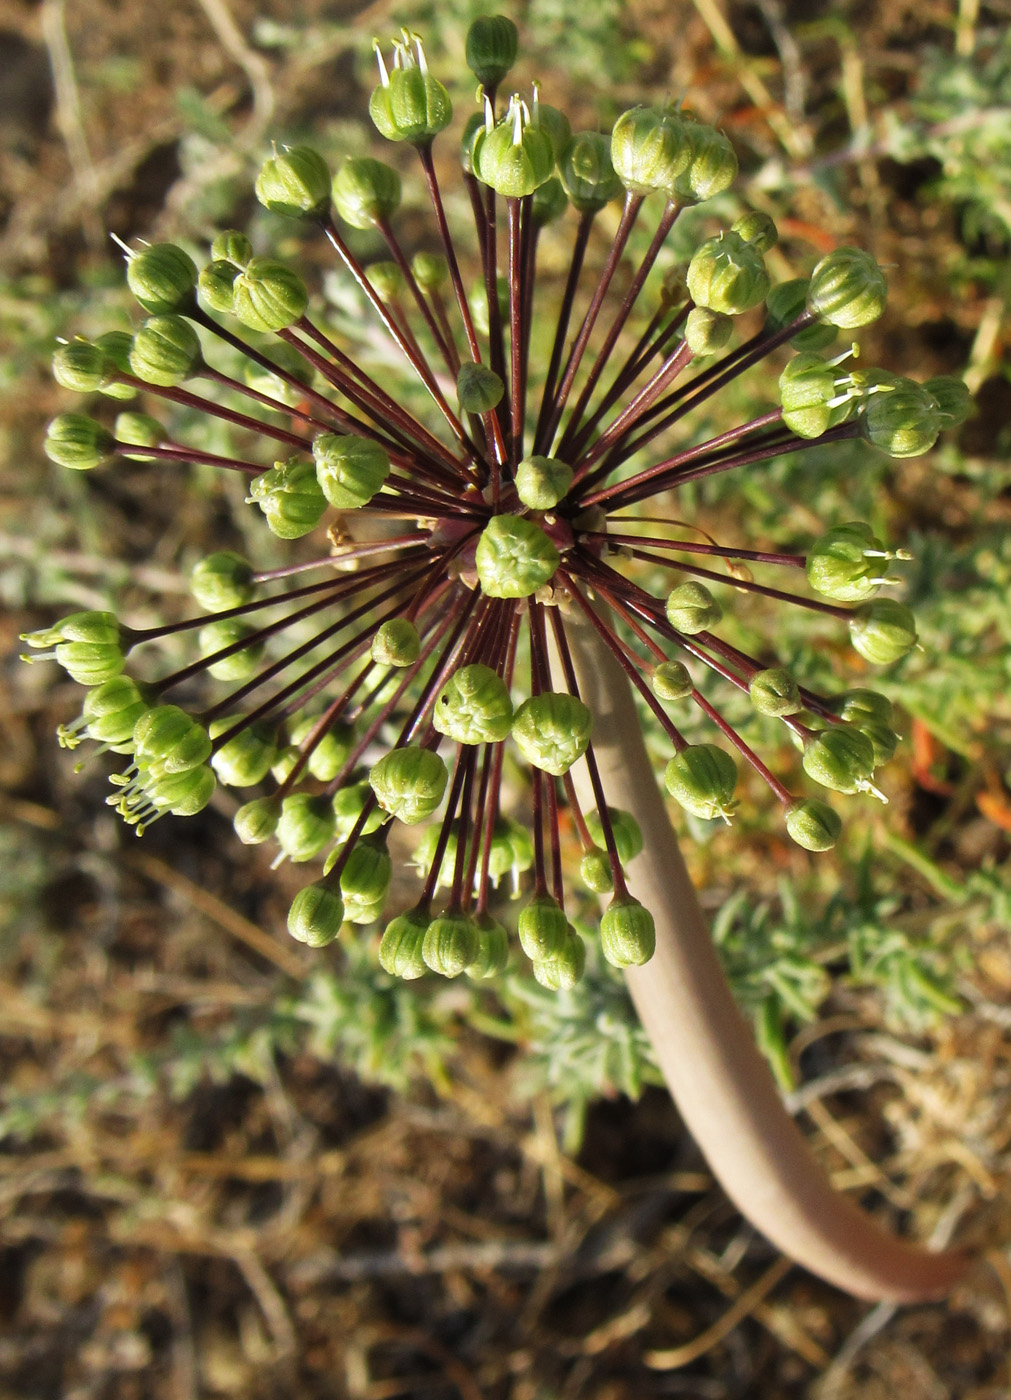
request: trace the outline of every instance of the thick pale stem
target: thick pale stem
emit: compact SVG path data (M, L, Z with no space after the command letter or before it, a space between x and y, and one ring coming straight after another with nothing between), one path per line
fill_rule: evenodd
M595 715L594 745L608 802L632 812L643 832L644 850L628 868L628 889L652 911L657 925L657 953L646 966L627 970L629 989L679 1111L725 1190L745 1216L789 1257L835 1285L861 1298L906 1302L945 1295L967 1270L969 1257L958 1251L932 1252L895 1237L847 1197L835 1191L781 1101L770 1072L730 992L667 815L646 751L627 681L592 630L568 618L566 627L581 693ZM572 772L584 807L593 802L581 764Z

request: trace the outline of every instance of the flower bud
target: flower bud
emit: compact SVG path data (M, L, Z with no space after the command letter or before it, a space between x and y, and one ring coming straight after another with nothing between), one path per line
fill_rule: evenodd
M228 260L214 260L201 269L198 280L198 293L201 303L210 310L219 314L233 314L235 304L235 285L242 268Z
M413 256L411 264L413 274L419 286L423 291L436 292L446 285L449 279L449 267L447 259L442 254L420 251Z
M474 148L476 172L480 180L505 198L519 198L529 195L552 177L555 164L555 155L551 137L548 130L530 117L525 103L514 97L505 116Z
M307 772L322 782L330 782L336 777L343 767L350 752L354 736L352 726L339 722L333 722L312 750L306 764ZM291 732L291 744L299 749L319 720L317 716L308 716L299 722Z
M326 509L327 501L318 481L315 463L293 456L286 463L279 462L271 469L254 478L250 484L250 495L247 500L259 504L273 533L283 539L300 538L315 528Z
M519 598L531 596L551 580L560 561L558 550L540 526L528 518L509 515L492 516L480 537L476 548L475 561L479 582L486 596L498 598Z
M622 194L623 186L612 164L608 137L598 132L589 131L577 133L566 145L559 161L559 171L564 189L576 210L581 213L596 213L608 203Z
M784 424L794 432L807 439L819 437L829 428L846 420L854 410L857 400L855 395L842 392L849 378L839 374L833 364L810 352L799 354L786 365L778 380Z
M497 87L515 63L518 50L518 34L516 26L511 19L503 15L477 17L471 24L466 37L466 62L482 87L493 90Z
M791 838L806 850L818 852L830 849L835 845L842 828L841 819L833 808L820 799L808 798L795 800L788 806L786 814L786 827Z
M340 788L334 795L332 802L336 823L337 836L345 840L358 823L366 801L373 801L373 791L368 781L364 779ZM385 815L382 809L373 803L372 808L362 830L362 835L367 835L378 829L385 821Z
M204 362L197 333L188 321L177 315L159 315L150 317L135 334L129 358L131 372L145 382L160 386L175 387L188 378L199 373Z
M321 433L314 439L312 448L317 480L324 496L331 505L340 510L350 510L367 504L382 487L390 471L390 456L380 444L362 436Z
M638 823L630 812L614 807L608 807L608 812L618 856L623 866L636 857L643 849L643 837ZM605 844L603 826L599 812L594 810L586 814L586 824L592 840L600 846Z
M87 691L81 713L87 722L88 737L96 741L114 747L129 745L127 751L131 751L133 730L138 719L149 708L150 702L141 686L129 677L121 674Z
M352 922L371 922L377 905L381 905L386 900L392 877L392 863L383 834L357 840L346 862L340 878L341 893L345 906L345 917ZM334 857L344 849L339 847ZM368 919L360 917L368 912Z
M422 945L422 954L425 964L433 971L449 978L457 976L473 963L478 954L480 942L477 926L469 915L447 912L432 920L425 933Z
M133 343L133 334L125 331L108 331L97 337L94 343L106 360L105 375L99 388L103 395L119 400L128 400L136 397L137 389L132 385L117 382L114 375L131 373L131 368L129 358Z
M280 802L275 797L263 797L254 799L240 807L233 818L233 827L241 842L249 845L262 844L271 838L275 833L281 810Z
M684 327L684 340L695 356L701 356L716 353L726 345L730 338L733 328L732 318L722 313L703 307L695 307L689 314Z
M144 248L128 258L126 272L128 286L144 310L153 315L161 315L184 312L193 307L198 274L195 263L183 249L171 243L159 243Z
M372 93L369 104L369 113L381 135L394 142L407 141L418 146L427 146L452 120L452 104L447 89L429 73L420 40L414 39L415 54L411 50L406 33L405 41L394 43L394 67L388 72L377 47L381 83Z
M678 661L667 661L658 664L654 669L651 679L653 691L660 700L675 701L688 697L694 689L694 682L686 666Z
M539 984L552 991L568 991L575 987L581 979L585 970L586 950L584 941L569 924L564 942L558 953L552 959L535 961L533 965L534 975Z
M883 273L874 259L864 251L850 247L840 247L822 259L812 273L807 292L807 309L824 321L844 329L850 329L868 324L880 317L886 304L887 286Z
M690 580L672 589L666 600L666 615L672 627L685 635L694 635L717 625L722 617L722 610L708 589L703 584Z
M68 343L59 345L54 353L52 363L53 377L62 388L81 393L93 393L100 389L106 373L106 357L97 346L83 339L76 339Z
M514 483L520 502L534 510L550 510L564 498L572 483L573 471L569 465L556 458L538 455L523 459L517 466Z
M862 522L851 522L831 529L816 540L807 557L806 570L809 581L814 589L825 596L841 602L864 602L878 591L885 553L882 543L873 534L869 525Z
M540 229L562 217L568 207L568 200L561 182L557 176L553 176L534 190L531 206L531 216L534 227Z
M299 792L286 796L282 801L276 832L277 839L283 853L298 864L310 860L332 841L335 833L335 819L332 803L325 794L313 795Z
M478 931L478 951L473 960L465 970L467 976L475 980L482 980L495 977L505 970L509 955L509 943L507 931L501 923L487 913L473 917Z
M650 960L655 950L655 927L652 915L638 900L626 895L614 897L602 917L600 925L601 949L606 960L612 965L620 968L643 965Z
M888 598L878 598L864 605L849 619L849 631L854 648L867 660L876 665L890 665L904 656L916 645L917 637L914 616L907 606Z
M148 709L138 718L133 731L134 758L139 768L149 768L156 774L172 774L185 772L205 763L211 754L212 744L206 729L179 707L172 705L157 705Z
M81 414L65 413L54 418L48 423L44 448L46 456L57 465L77 470L89 470L99 465L112 449L114 442L112 434L101 424L94 419Z
M167 435L165 428L159 421L150 415L134 412L121 412L115 417L114 434L120 455L129 460L146 461L154 460L151 455L143 452L130 452L123 450L123 445L132 444L141 447L153 448L166 439Z
M290 907L287 920L288 931L292 937L310 947L321 948L333 942L339 934L344 915L343 905L339 895L326 880L320 880L302 889L296 896Z
M551 895L545 894L534 897L518 914L518 935L520 944L525 954L534 962L543 961L555 957L564 946L568 925L563 909Z
M656 189L667 191L687 168L692 158L692 147L685 123L673 108L637 106L619 116L612 131L610 149L612 166L621 183L629 193L645 195Z
M922 455L934 445L942 427L942 415L935 400L925 387L908 378L895 378L887 390L867 396L861 419L861 425L867 439L896 459Z
M580 880L593 892L599 894L608 893L613 890L613 875L607 850L595 846L584 853L579 866Z
M710 126L701 123L685 121L685 129L690 149L690 157L686 167L665 190L669 198L682 202L698 203L714 197L727 189L736 178L739 168L736 153L728 138L721 132Z
M382 624L374 635L371 645L371 659L378 664L402 668L412 666L417 662L420 652L420 637L415 624L406 618L393 618Z
M797 278L780 283L771 289L766 298L766 315L765 334L774 334L796 321L806 309L809 278ZM790 343L795 350L815 352L825 348L838 340L839 328L826 322L817 322L794 334Z
M181 772L154 772L144 786L144 795L151 804L161 812L182 817L194 816L205 808L213 795L216 785L215 775L207 765L200 764ZM142 825L138 825L138 832L142 831Z
M668 762L665 772L664 780L667 791L682 806L693 815L709 820L720 818L727 819L734 806L733 797L738 775L736 763L724 749L710 744L688 745Z
M252 567L243 557L233 551L218 551L207 556L198 562L190 575L189 586L191 594L200 605L210 611L219 612L243 605L251 600L255 593Z
M401 200L401 181L398 173L391 167L371 157L348 157L333 179L333 202L339 217L356 229L366 230L387 219L396 212Z
M955 376L941 375L927 380L921 387L933 398L940 416L940 431L959 427L967 420L972 408L972 396L966 384Z
M729 316L740 314L763 301L771 285L761 253L735 233L725 232L702 243L693 256L687 271L688 291L696 305Z
M426 912L416 908L392 920L383 933L378 952L380 966L388 973L406 980L414 980L424 975L427 969L422 954L422 947L431 916Z
M482 363L467 361L461 365L457 375L457 390L460 407L462 412L482 414L493 410L502 400L504 393L504 384L499 375Z
M227 786L238 788L254 786L267 776L278 753L273 727L262 723L254 723L241 730L212 755L210 762L219 780ZM209 728L212 739L231 728L237 718L233 716L214 721Z
M238 274L233 284L233 313L244 326L258 332L275 332L286 328L301 320L308 303L308 294L304 284L297 274L283 263L273 259L254 257L243 271Z
M369 773L369 782L381 807L406 824L417 824L433 814L442 800L448 779L446 765L440 756L432 750L412 745L393 749L372 766Z
M815 781L828 788L846 794L867 790L874 767L874 750L870 739L858 729L842 724L812 734L806 741L802 763L805 772Z
M577 697L566 693L544 692L525 701L516 709L511 735L524 757L534 766L557 777L565 774L574 763L585 754L590 742L593 725L592 713Z
M894 754L899 742L899 736L888 725L875 721L868 721L859 725L861 732L871 741L874 753L874 762L875 768L879 767L890 761Z
M749 681L749 692L752 703L760 713L771 716L783 716L795 714L804 708L796 680L786 668L774 667L757 672Z
M499 675L491 668L481 663L473 663L459 669L448 678L436 701L432 714L432 722L436 730L458 743L467 744L496 743L507 738L512 728L513 708L508 689Z
M330 172L327 163L315 149L300 145L283 149L263 163L255 183L255 192L259 202L272 212L287 217L317 219L325 216L329 209L330 193Z
M831 712L846 721L860 727L870 723L890 725L894 715L893 704L883 695L869 689L855 688L829 698L826 703Z
M240 270L245 267L254 255L253 245L246 234L238 230L223 230L216 235L211 244L211 259L230 263Z
M198 635L198 645L201 657L207 659L253 635L255 629L240 619L231 618L208 623L200 629ZM262 641L232 653L211 664L207 669L209 674L217 679L237 681L249 678L257 668L263 656L265 646Z
M777 244L779 235L773 219L766 213L756 210L751 210L736 220L731 227L731 231L736 233L759 253L764 254Z

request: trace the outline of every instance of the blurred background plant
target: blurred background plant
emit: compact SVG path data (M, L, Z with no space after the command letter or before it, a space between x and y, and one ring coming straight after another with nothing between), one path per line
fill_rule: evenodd
M459 56L476 5L245 4L178 0L143 14L46 0L7 7L0 84L0 318L4 495L0 510L5 646L0 850L0 1051L4 1058L0 1137L5 1311L18 1339L0 1344L11 1395L281 1394L296 1376L308 1394L512 1394L511 1356L522 1343L543 1395L670 1394L662 1350L715 1326L713 1338L683 1361L700 1394L802 1394L823 1373L842 1397L917 1371L903 1393L993 1396L1006 1381L1006 1319L986 1291L960 1301L959 1346L941 1319L893 1327L829 1366L858 1314L827 1289L782 1288L777 1313L755 1301L736 1348L719 1319L770 1262L709 1189L661 1094L625 1104L656 1076L616 975L603 965L564 998L511 983L499 999L465 986L398 985L353 953L323 963L273 939L293 889L232 840L226 814L210 810L194 832L166 821L139 844L100 811L103 773L75 774L51 733L76 710L75 688L16 666L16 633L80 606L142 615L210 548L244 546L238 499L198 469L163 478L157 497L129 467L97 482L49 467L40 450L43 422L68 405L47 372L57 334L96 334L131 316L120 258L104 234L204 242L220 224L245 225L283 252L290 229L251 204L250 186L268 140L310 139L328 154L374 149L363 115L373 79L371 36L409 18L463 111L473 83ZM825 521L865 516L914 552L906 573L924 644L883 687L907 717L884 812L863 807L833 857L814 864L771 833L760 807L746 799L732 834L692 826L689 857L734 984L784 1087L826 1083L805 1100L842 1185L873 1186L897 1209L961 1200L979 1237L1006 1235L1008 1069L997 1046L1010 1014L1011 663L1008 346L1011 180L1007 15L1000 4L835 6L830 17L774 1L670 6L531 2L519 12L524 70L585 125L608 124L623 106L681 92L733 137L744 178L713 214L727 220L754 204L778 220L777 279L800 275L830 246L855 242L894 266L888 315L863 341L868 358L917 377L967 371L978 414L928 457L899 463L833 448L801 467L788 459L746 480L750 534L810 533ZM777 615L784 659L814 685L830 680L833 649L807 618ZM742 487L714 477L698 489L691 518L716 520ZM743 383L735 410L767 402L768 385ZM418 1256L450 1249L428 1286Z

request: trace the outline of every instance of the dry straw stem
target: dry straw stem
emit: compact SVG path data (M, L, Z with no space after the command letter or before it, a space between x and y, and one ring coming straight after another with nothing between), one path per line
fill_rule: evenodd
M897 1238L832 1185L781 1100L772 1077L731 994L654 777L627 681L594 633L568 619L567 630L581 694L595 716L594 747L608 801L633 813L643 832L644 850L629 869L629 891L655 914L657 951L648 965L626 970L629 989L678 1109L724 1189L747 1219L789 1257L852 1295L876 1301L911 1302L943 1296L962 1278L971 1260L961 1251L932 1252ZM579 791L580 802L591 803L590 791Z

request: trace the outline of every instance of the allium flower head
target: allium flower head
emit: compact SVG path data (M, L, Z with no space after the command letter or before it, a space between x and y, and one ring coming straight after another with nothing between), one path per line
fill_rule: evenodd
M284 540L319 539L317 554L268 571L226 549L203 558L191 577L197 612L181 621L137 630L105 612L81 612L26 638L88 688L81 718L60 732L68 748L88 738L125 759L110 801L139 832L162 815L199 812L220 782L242 793L234 827L243 843L277 842L281 858L318 866L288 916L292 937L319 948L350 924L383 924L379 961L395 975L493 976L505 966L511 940L491 909L497 882L525 889L517 942L545 987L570 988L581 975L586 949L566 914L560 812L579 838L583 885L613 898L600 923L603 954L618 967L648 961L655 941L651 914L629 895L624 872L643 844L632 817L609 806L594 757L594 715L581 697L569 639L578 626L616 659L670 747L662 779L671 797L700 819L731 821L741 762L767 783L791 837L811 852L829 849L841 830L835 806L775 776L707 697L707 678L721 677L795 737L808 781L837 793L874 792L873 771L895 748L887 702L868 689L828 698L801 686L770 647L752 657L720 635L736 592L750 591L835 618L870 664L890 665L916 643L915 623L902 603L879 595L892 553L863 522L833 522L803 555L729 547L671 518L687 483L860 434L897 457L925 451L964 411L964 395L943 379L920 385L824 355L836 333L869 323L884 309L885 278L866 252L844 247L822 259L809 280L772 286L764 255L777 239L772 220L756 212L703 240L685 267L667 268L659 301L646 285L680 211L727 188L737 170L730 141L682 108L637 106L617 119L613 133L577 132L538 93L500 90L516 53L515 28L504 18L477 21L466 50L485 92L464 134L461 181L474 218L451 228L432 147L453 116L450 100L413 33L377 49L379 80L368 109L382 137L412 147L427 189L438 252L408 253L395 226L402 192L399 174L374 156L346 158L334 172L312 147L275 148L255 181L261 203L323 235L362 302L362 340L384 335L424 403L331 326L299 272L230 230L216 237L202 269L171 243L128 252L127 279L147 317L134 333L60 345L53 370L65 388L212 416L231 426L235 456L177 440L148 412L63 413L51 423L45 450L60 466L89 471L115 453L149 465L188 460L241 474L265 527ZM733 380L791 342L798 352L779 376L780 400L757 418L675 451L669 431ZM393 872L388 839L397 822L417 828L418 900L407 912L385 908ZM563 218L571 230L571 262L560 302L538 289L537 244L546 221ZM156 674L149 645L171 634L192 638L193 660L170 674ZM520 764L530 767L530 822L503 811L504 778ZM594 222L620 201L602 265L587 258ZM647 221L655 235L629 276L621 269L634 225ZM373 230L389 257L364 266L347 230ZM695 706L712 722L712 742L689 743L679 717ZM571 775L585 764L594 806L584 810Z

